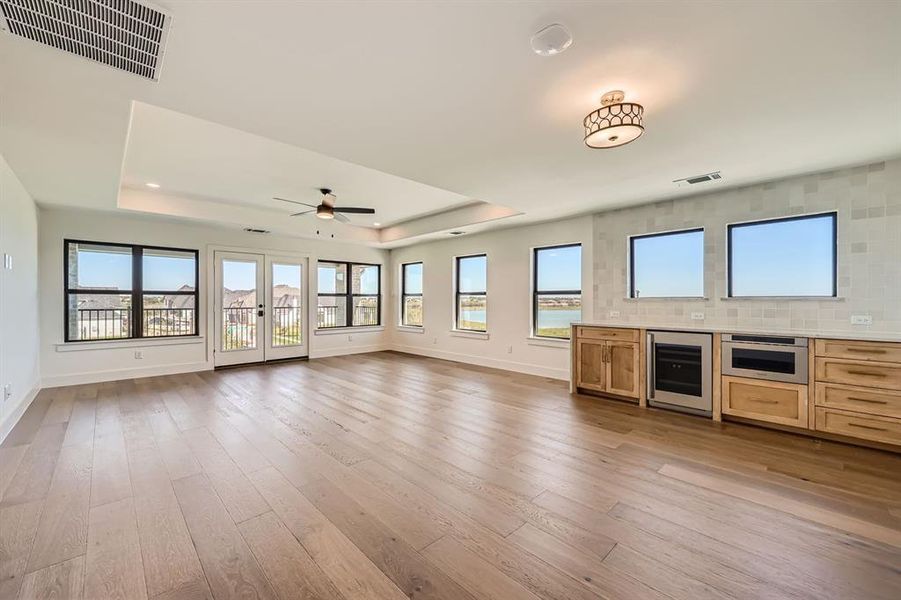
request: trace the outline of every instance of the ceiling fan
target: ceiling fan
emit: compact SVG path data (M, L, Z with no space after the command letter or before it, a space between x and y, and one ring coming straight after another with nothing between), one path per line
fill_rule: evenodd
M336 197L329 188L320 188L319 190L323 196L322 204L317 205L313 205L294 200L276 197L272 198L275 200L297 204L309 207L310 209L289 215L293 217L315 212L316 217L323 219L336 219L341 222L345 223L349 223L349 219L342 213L355 214L374 214L376 209L361 207L339 207L335 206Z

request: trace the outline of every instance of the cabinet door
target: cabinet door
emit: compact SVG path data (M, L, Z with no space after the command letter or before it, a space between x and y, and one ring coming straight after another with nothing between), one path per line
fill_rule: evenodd
M607 391L612 394L636 398L639 398L639 344L635 343L611 341L607 343L608 348L607 357Z
M605 366L603 358L606 345L604 341L579 339L577 343L577 386L583 388L596 391L606 391L606 377Z
M788 383L723 376L722 381L722 413L757 420L803 428L808 428L808 386Z

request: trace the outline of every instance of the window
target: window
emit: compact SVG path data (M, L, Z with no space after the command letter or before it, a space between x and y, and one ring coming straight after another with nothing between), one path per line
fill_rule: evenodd
M145 246L64 240L66 284L65 297L66 341L91 341L136 338L198 335L198 306L198 251Z
M694 229L636 236L630 237L630 298L704 297L704 232L702 228Z
M317 328L329 328L355 326L375 326L380 324L380 265L327 261L321 261L318 265L318 289ZM348 273L351 278L348 285Z
M483 254L456 258L456 280L455 291L456 321L455 325L456 329L482 332L487 332L487 256Z
M837 215L833 212L827 213L728 225L728 292L730 297L771 297L775 296L808 297L836 296L836 269Z
M422 297L423 283L423 266L422 262L403 264L401 268L401 326L423 327L423 301Z
M581 244L535 248L533 258L533 303L532 307L533 319L532 327L533 335L539 337L570 338L571 323L580 321L582 313L581 288Z

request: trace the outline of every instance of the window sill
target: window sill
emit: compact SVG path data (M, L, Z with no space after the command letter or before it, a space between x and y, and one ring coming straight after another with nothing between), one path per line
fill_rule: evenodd
M638 297L640 298L628 297L622 299L627 302L658 301L707 301L711 299L708 297L699 297L691 296L687 297L677 296L666 296L662 297Z
M570 347L570 340L563 338L556 338L533 336L531 336L526 339L528 345L565 349Z
M488 340L489 336L488 332L469 331L465 330L453 329L449 332L451 336L458 337L474 339Z
M205 338L201 336L186 336L182 337L156 338L136 338L117 340L93 341L78 341L58 343L54 345L57 352L64 352L90 350L112 349L121 348L134 348L177 345L194 344L204 343Z
M384 331L384 326L352 326L348 327L320 328L314 330L314 335L351 335L355 333L362 333L379 332Z
M400 332L422 334L424 334L424 327L420 326L397 325L396 330Z
M845 297L829 296L732 296L730 297L723 297L719 300L726 301L767 301L771 302L776 301L824 301L845 302Z

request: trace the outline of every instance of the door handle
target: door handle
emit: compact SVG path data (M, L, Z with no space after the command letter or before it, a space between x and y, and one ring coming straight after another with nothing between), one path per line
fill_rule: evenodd
M654 384L655 378L655 338L653 334L648 333L646 342L647 380L646 395L648 399L655 399L655 388Z

